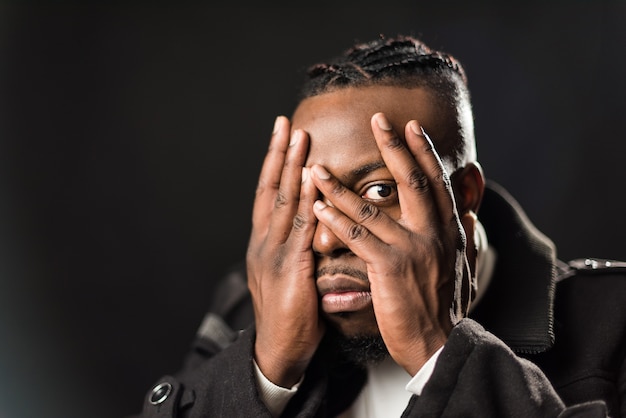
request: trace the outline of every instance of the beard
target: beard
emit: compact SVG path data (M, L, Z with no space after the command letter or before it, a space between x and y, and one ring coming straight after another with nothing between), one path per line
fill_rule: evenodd
M379 335L364 335L346 336L336 331L334 331L333 346L337 353L343 360L363 367L375 365L380 363L384 360L389 357L389 352L381 336Z
M372 333L365 331L350 335L345 335L340 329L341 327L329 315L328 320L327 334L329 334L330 349L343 361L363 367L378 364L390 356L387 348L380 334L372 330L371 326L368 327ZM333 275L340 274L353 277L365 283L369 283L366 271L344 266L328 266L322 267L316 271L316 279L325 275ZM335 316L345 319L350 317L352 313L341 313ZM372 311L371 316L371 321L375 323L375 317Z

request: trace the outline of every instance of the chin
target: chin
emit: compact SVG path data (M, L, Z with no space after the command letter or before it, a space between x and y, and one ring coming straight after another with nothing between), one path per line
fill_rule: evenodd
M376 336L380 334L373 310L369 311L347 312L328 314L325 315L327 322L342 335L348 338L356 336Z
M363 367L380 363L388 357L389 353L379 331L373 313L371 318L367 319L355 313L332 314L327 318L330 326L327 332L330 334L334 350L346 361Z

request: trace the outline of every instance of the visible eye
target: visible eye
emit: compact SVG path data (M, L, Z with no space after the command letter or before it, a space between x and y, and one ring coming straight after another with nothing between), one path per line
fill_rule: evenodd
M378 183L367 187L361 197L364 199L375 202L387 201L391 198L394 198L397 193L396 184Z

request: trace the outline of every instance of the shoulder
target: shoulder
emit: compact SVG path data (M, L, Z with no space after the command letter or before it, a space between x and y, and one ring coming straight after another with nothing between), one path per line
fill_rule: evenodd
M566 263L560 261L557 268L556 303L556 309L562 303L576 304L572 307L587 307L591 309L586 314L593 316L593 312L602 312L610 309L614 315L618 311L624 312L623 316L626 320L626 273L626 262L614 260L594 258L574 259Z
M488 417L505 416L556 416L563 407L561 401L545 376L535 364L514 354L508 346L472 319L465 318L454 327L436 363L432 376L425 386L422 393L409 408L421 413L407 416L442 416L484 416Z
M612 275L619 276L626 279L626 261L622 261L609 259L593 258L578 258L565 263L561 262L558 267L558 273L557 281L559 282L573 276L583 276Z
M602 313L610 311L614 313L623 312L622 316L626 319L626 267L626 262L608 259L592 258L573 259L566 263L562 262L558 263L556 278L556 306L557 310L560 304L571 304L570 308L590 308L586 315L593 316L594 312Z
M616 395L619 391L619 381L625 377L626 339L626 263L615 260L595 258L582 258L558 263L553 322L555 341L554 346L546 352L532 356L532 361L539 365L555 386L566 403L575 403L596 398L603 398L612 412L621 410Z
M591 258L584 258L564 263L558 268L557 281L554 303L554 314L555 328L557 342L565 340L569 346L573 345L579 347L601 343L602 349L611 351L626 344L626 276L626 263L614 260Z

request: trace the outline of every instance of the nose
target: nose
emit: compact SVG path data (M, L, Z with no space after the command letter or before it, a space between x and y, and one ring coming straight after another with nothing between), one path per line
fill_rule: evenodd
M317 256L333 257L337 257L345 253L350 252L349 248L332 232L332 230L320 222L318 221L313 239L312 247L314 252Z

